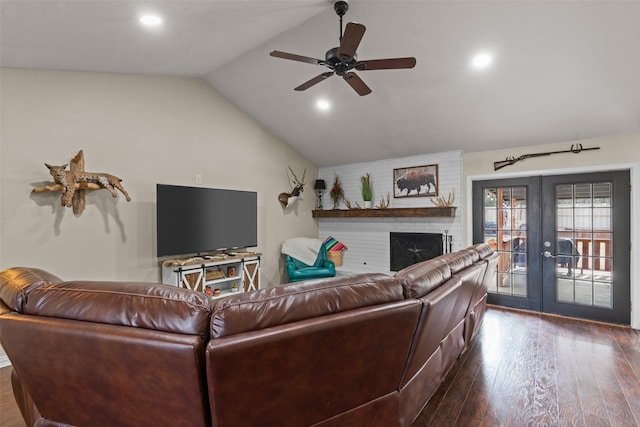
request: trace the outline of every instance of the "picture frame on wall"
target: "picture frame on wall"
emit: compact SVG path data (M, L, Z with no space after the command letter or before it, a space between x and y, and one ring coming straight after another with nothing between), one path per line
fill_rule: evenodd
M438 196L438 164L415 166L403 168L397 168L393 170L393 178L394 198L415 197L431 197Z

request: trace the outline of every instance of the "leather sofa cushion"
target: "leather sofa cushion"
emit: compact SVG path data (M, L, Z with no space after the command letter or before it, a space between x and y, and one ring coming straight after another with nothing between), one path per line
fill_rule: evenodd
M448 263L451 269L452 274L459 272L468 267L472 265L474 261L475 255L472 255L466 251L462 251L458 252L454 252L443 255L438 258Z
M462 251L470 256L473 263L474 263L480 260L480 254L473 248L465 248L467 249L463 249Z
M471 249L475 250L479 255L480 259L484 259L488 257L493 254L494 250L491 247L491 246L486 243L479 243L472 246Z
M171 286L150 283L120 282L73 281L49 285L32 290L27 301L26 314L143 328L161 331L206 336L208 335L210 315L214 304L212 299L205 294Z
M369 273L351 277L340 277L302 282L264 289L228 297L218 303L212 315L211 324L211 337L218 338L248 331L256 330L359 308L403 300L402 286L392 277L382 274Z
M442 284L451 277L451 269L448 264L440 259L436 258L411 265L396 273L395 276L401 284L406 298L421 298Z
M0 272L0 299L9 309L20 313L24 313L27 297L30 291L38 287L63 281L59 278L52 274L40 269L24 267L14 267Z

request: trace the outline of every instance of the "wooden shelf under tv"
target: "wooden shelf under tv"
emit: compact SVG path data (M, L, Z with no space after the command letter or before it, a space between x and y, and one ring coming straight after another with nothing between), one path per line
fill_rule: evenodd
M187 259L182 259L167 260L162 263L162 284L206 292L207 286L212 291L219 290L218 294L214 293L213 298L222 298L240 292L249 292L260 288L260 272L261 254L256 252L238 252L231 255L227 254L217 254L207 257L195 257Z
M360 218L375 217L380 218L403 217L410 217L414 218L423 217L455 217L456 207L414 207L412 208L395 208L373 209L341 209L319 210L313 210L312 213L313 218Z

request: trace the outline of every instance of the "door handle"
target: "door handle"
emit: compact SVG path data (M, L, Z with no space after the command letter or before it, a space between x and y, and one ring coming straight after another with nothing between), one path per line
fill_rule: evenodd
M543 256L547 258L554 258L554 259L558 257L550 253L550 251L546 251L542 253Z

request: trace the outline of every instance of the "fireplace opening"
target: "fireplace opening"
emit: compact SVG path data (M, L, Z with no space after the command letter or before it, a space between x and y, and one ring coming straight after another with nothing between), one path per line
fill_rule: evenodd
M390 232L390 271L399 271L407 267L416 263L434 258L443 254L444 241L443 234L431 233L420 233ZM451 236L446 236L448 240Z

